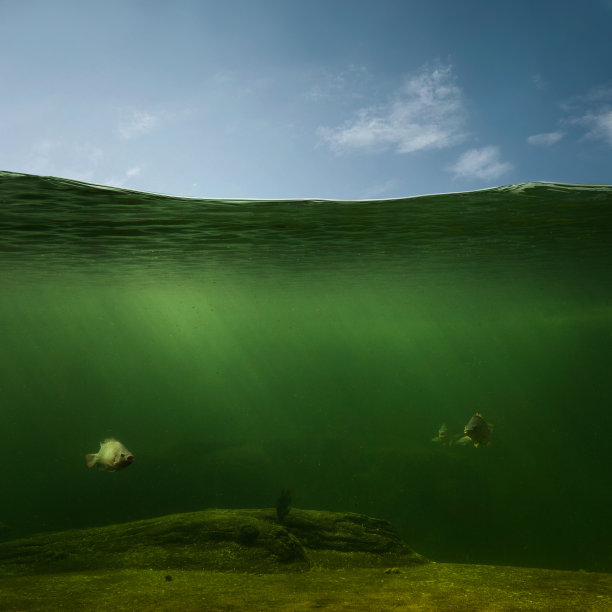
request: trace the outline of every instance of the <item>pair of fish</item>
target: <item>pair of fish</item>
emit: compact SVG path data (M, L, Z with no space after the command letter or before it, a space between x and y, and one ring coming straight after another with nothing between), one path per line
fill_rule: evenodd
M493 429L493 425L485 420L481 412L475 412L466 425L464 429L464 435L460 435L450 436L446 424L442 424L438 431L438 435L431 440L449 446L455 444L466 444L471 441L476 447L480 444L488 445L490 441L490 436Z
M109 438L100 442L100 448L97 454L86 454L86 461L89 468L96 466L103 470L114 471L119 471L131 465L134 460L133 454L120 442L113 438Z

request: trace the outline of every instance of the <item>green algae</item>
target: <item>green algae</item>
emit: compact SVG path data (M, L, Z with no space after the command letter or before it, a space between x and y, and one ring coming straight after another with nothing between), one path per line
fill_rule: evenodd
M202 511L169 515L156 518L86 529L40 534L0 544L0 575L36 574L93 570L142 569L188 569L222 571L270 572L308 569L314 564L329 567L368 567L422 563L427 561L403 542L392 525L385 521L360 514L294 509L279 523L274 509L210 509Z
M0 611L15 612L70 610L156 611L305 610L358 610L480 611L537 610L606 611L612 609L612 574L496 566L431 563L410 549L399 537L391 524L361 514L292 509L279 525L275 509L229 510L207 510L88 529L41 534L0 544Z
M606 611L612 609L612 575L512 567L429 563L399 568L397 572L387 572L381 568L330 569L316 566L305 572L255 574L251 573L184 570L114 570L17 577L0 579L0 607L3 611L62 610L167 611L292 610L350 610L491 611L534 610L579 611Z

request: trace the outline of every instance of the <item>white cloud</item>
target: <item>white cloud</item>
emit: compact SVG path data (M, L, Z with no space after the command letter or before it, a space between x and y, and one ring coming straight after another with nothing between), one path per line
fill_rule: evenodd
M25 162L25 171L33 174L61 176L86 181L91 181L95 171L101 164L104 158L104 151L98 147L84 142L68 142L61 139L44 139L36 142L31 146L29 159Z
M319 77L316 83L306 92L305 97L314 101L319 101L336 97L348 96L349 99L356 99L363 98L370 85L371 76L366 66L350 64L346 70L336 73L325 73Z
M584 94L577 95L560 102L559 106L565 111L573 114L575 119L577 113L584 113L595 108L609 107L612 102L612 87L606 86L598 86L590 90Z
M125 187L133 177L139 176L142 170L142 166L140 164L139 166L135 166L126 170L121 177L112 177L105 181L104 180L104 184L116 187Z
M126 172L126 177L129 178L139 175L142 169L140 166L139 166L128 169Z
M407 80L405 84L388 103L380 106L364 108L358 111L355 117L338 127L332 128L320 128L319 133L323 140L337 153L352 149L386 150L393 147L399 153L407 153L427 149L439 149L451 146L463 139L462 127L464 122L464 113L461 90L455 83L449 66L439 66L433 69L424 69L417 75Z
M601 110L587 113L577 120L577 122L586 125L591 130L585 135L589 138L603 140L612 147L612 109L601 109Z
M561 103L561 108L569 114L564 121L566 125L575 125L582 126L587 129L584 138L602 140L612 147L612 87L606 86L599 86L582 95L576 96Z
M455 177L460 178L496 179L512 169L511 163L499 161L499 147L495 146L489 146L478 149L471 149L463 153L455 164L448 169L455 174Z
M555 144L561 140L565 135L565 133L560 131L555 131L555 132L536 134L528 137L527 142L532 145L539 146L551 146Z
M118 129L120 136L124 139L128 140L141 135L149 133L159 125L159 117L150 113L143 111L136 111L134 110L130 112L130 116L121 122L120 123Z

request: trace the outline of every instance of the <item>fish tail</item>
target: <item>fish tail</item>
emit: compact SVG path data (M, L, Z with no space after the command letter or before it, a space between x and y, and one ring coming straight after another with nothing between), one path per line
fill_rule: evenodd
M97 456L97 454L88 454L85 456L88 468L90 468L94 466L96 462Z

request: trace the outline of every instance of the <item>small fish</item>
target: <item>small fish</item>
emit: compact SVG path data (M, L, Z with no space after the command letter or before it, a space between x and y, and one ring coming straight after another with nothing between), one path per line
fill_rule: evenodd
M431 441L436 442L443 444L452 444L452 440L449 436L448 429L445 423L443 423L438 430L438 434Z
M86 459L88 468L98 465L100 469L112 471L119 471L129 466L134 461L134 457L130 451L120 442L113 438L104 439L100 444L100 450L95 454L87 454Z
M493 430L493 425L485 420L481 412L475 412L474 414L468 422L464 429L465 436L456 442L463 444L467 443L471 440L476 447L481 443L485 445L489 444L491 431Z
M285 487L281 492L281 494L276 504L276 510L278 521L282 522L289 512L291 508L291 490Z

